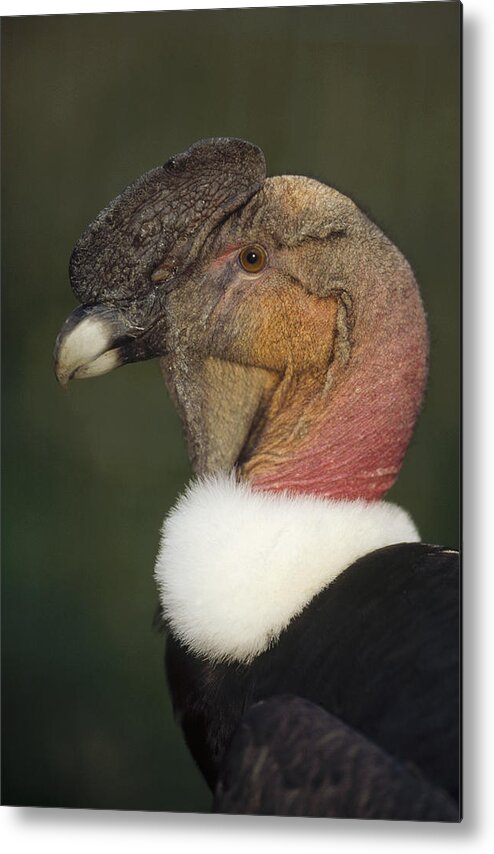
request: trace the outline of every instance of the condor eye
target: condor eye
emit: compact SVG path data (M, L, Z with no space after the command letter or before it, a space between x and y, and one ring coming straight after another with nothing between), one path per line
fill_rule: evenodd
M245 247L239 254L239 261L242 268L249 273L258 273L264 268L267 262L267 254L265 250L262 246L256 244Z

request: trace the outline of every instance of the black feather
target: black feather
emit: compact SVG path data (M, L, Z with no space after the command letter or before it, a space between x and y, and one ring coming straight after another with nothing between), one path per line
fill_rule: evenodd
M233 736L247 710L253 703L285 693L306 699L322 707L410 769L414 769L433 786L444 790L457 803L459 798L459 611L458 554L424 544L400 544L375 551L354 563L312 601L289 625L274 645L249 664L213 663L190 652L170 634L168 638L166 660L174 707L190 750L213 790L216 786L220 768Z
M439 821L455 822L459 820L458 806L442 791L432 786L340 720L309 701L288 696L281 696L255 704L246 714L236 732L223 762L214 798L213 811L221 813L400 820Z

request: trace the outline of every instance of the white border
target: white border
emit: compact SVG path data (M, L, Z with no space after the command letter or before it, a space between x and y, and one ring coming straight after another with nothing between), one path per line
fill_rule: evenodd
M1 7L1 16L10 15L75 14L86 13L164 11L162 10L197 9L216 9L278 7L298 6L341 5L353 5L346 0L335 0L331 3L326 3L319 0L312 0L306 4L292 0L273 0L273 2L264 2L264 0L249 0L242 2L235 0L217 0L217 2L200 2L200 0L191 0L191 2L136 2L121 0L78 0L46 0L39 2L31 0L3 0ZM366 0L366 4L381 3L384 0ZM416 0L399 0L399 2L416 2Z

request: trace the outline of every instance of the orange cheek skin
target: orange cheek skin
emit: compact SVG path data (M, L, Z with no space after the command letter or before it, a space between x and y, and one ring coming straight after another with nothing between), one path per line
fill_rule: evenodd
M322 298L310 294L295 285L276 285L271 275L236 284L231 287L217 306L211 319L211 344L216 356L245 364L283 372L323 371L327 369L333 349L337 309L337 299L332 297Z

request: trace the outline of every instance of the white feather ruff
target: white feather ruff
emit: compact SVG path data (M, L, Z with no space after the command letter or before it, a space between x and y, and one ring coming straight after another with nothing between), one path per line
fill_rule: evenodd
M193 651L214 660L249 661L273 643L288 624L314 597L357 559L376 549L396 543L419 541L419 535L409 515L398 506L385 502L331 500L310 496L256 492L248 485L223 474L200 479L191 484L164 521L155 574L164 613L175 635Z

